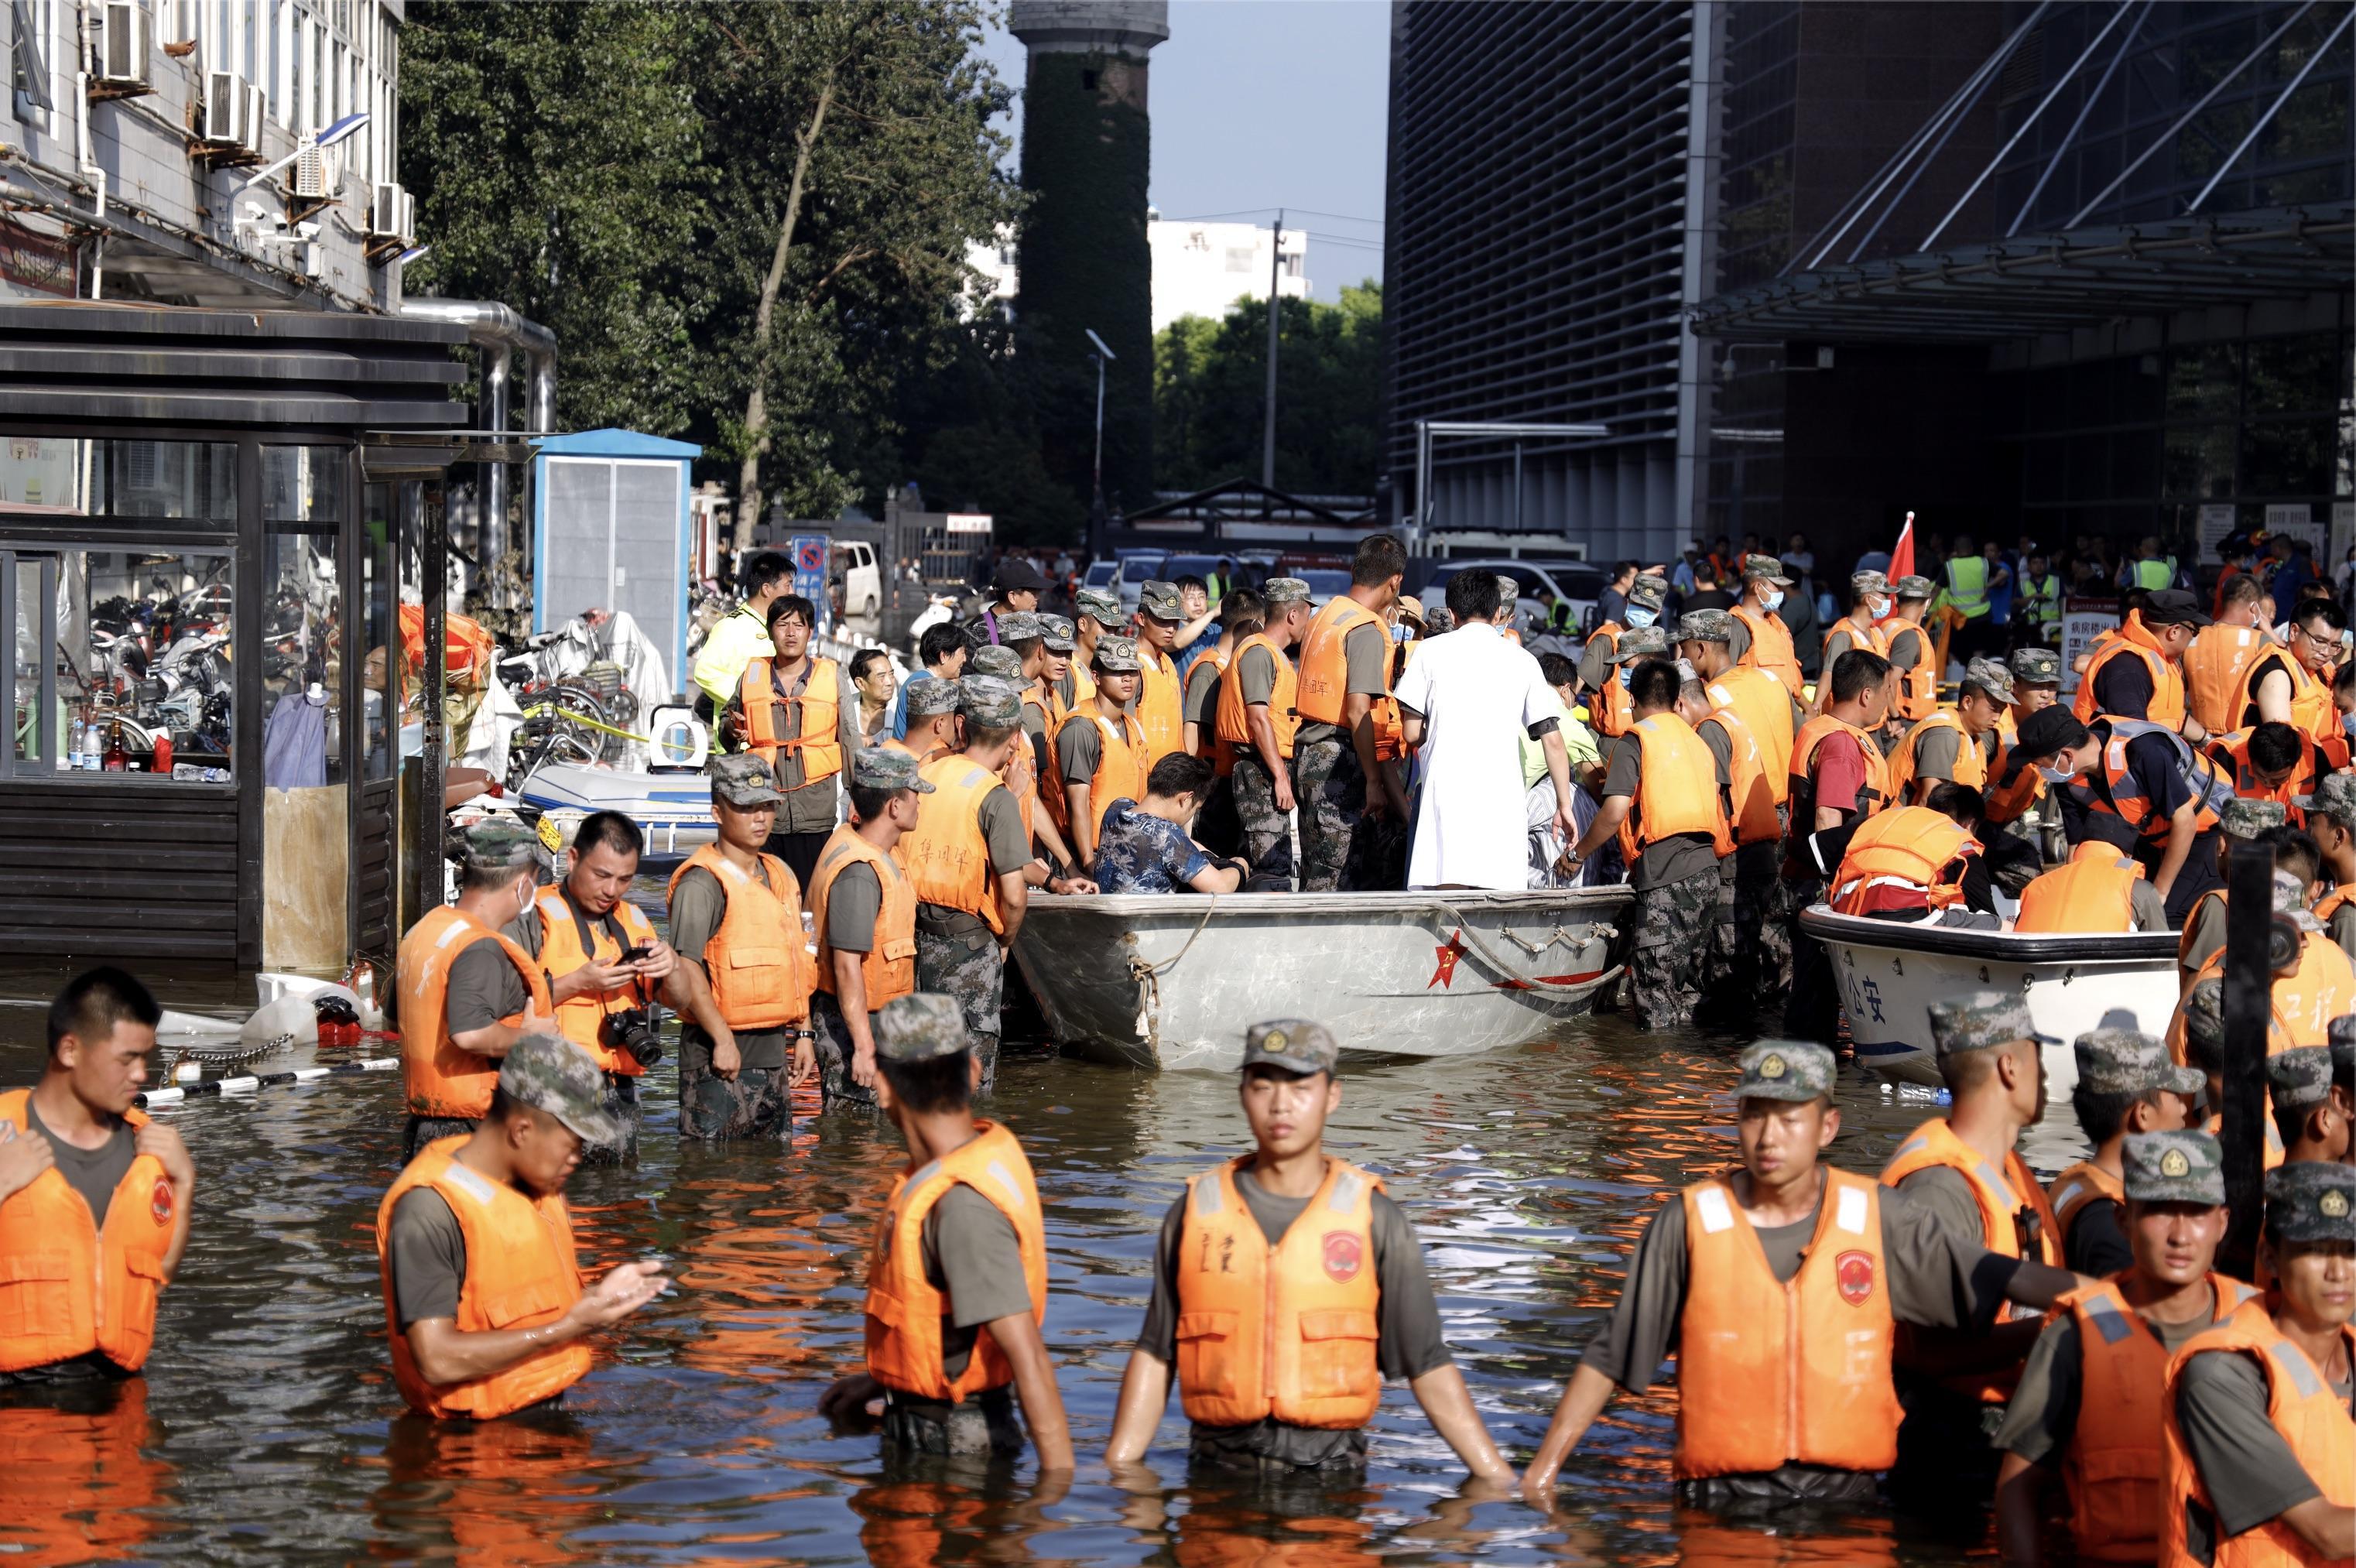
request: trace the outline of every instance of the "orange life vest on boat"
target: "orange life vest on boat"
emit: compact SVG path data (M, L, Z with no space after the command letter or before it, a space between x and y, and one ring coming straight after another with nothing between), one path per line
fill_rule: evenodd
M2356 1505L2356 1421L2310 1358L2276 1328L2263 1297L2244 1300L2221 1323L2182 1346L2169 1365L2167 1391L2162 1402L2165 1464L2160 1568L2319 1568L2327 1562L2278 1517L2243 1533L2216 1542L2213 1556L2195 1556L2189 1541L2188 1509L2199 1506L2213 1521L2217 1512L2187 1447L2175 1413L2175 1387L2187 1364L2199 1354L2244 1354L2259 1369L2267 1387L2269 1420L2328 1503L2341 1509ZM2343 1326L2340 1333L2351 1356L2356 1356L2356 1328Z
M1362 1428L1376 1413L1383 1386L1376 1356L1379 1285L1373 1253L1371 1204L1380 1179L1330 1156L1322 1186L1274 1246L1263 1235L1236 1185L1235 1173L1255 1157L1247 1155L1194 1179L1189 1187L1176 1277L1178 1378L1185 1413L1194 1422L1215 1426L1247 1425L1270 1417L1294 1426L1336 1429Z
M1147 748L1146 770L1164 756L1183 751L1183 685L1177 669L1167 654L1157 652L1140 640L1137 646L1141 668L1141 688L1133 713L1145 736Z
M765 853L759 856L766 887L728 860L716 845L699 848L669 878L667 895L674 901L680 880L692 869L703 869L718 882L724 899L723 920L708 944L702 960L716 1006L731 1029L764 1030L807 1019L814 976L801 919L800 890L792 871L780 859Z
M2134 931L2133 884L2146 875L2143 867L2104 841L2090 839L2077 846L2065 864L2043 872L2023 888L2014 930L2019 933L2126 933Z
M755 657L746 665L738 695L745 720L747 748L776 765L782 752L796 752L802 757L805 786L839 773L844 763L840 734L840 680L835 661L811 655L803 690L798 697L780 698L773 679L774 657ZM782 709L794 708L799 714L798 733L791 739L782 735Z
M139 1153L112 1190L103 1224L97 1222L87 1201L54 1164L0 1204L0 1372L18 1371L98 1352L125 1372L139 1371L152 1346L156 1306L177 1221L177 1196L157 1158ZM31 1134L28 1089L0 1093L0 1144ZM149 1119L136 1109L124 1111L123 1120L134 1130Z
M2286 672L2292 688L2288 722L2304 735L2316 740L2345 741L2329 684L2310 674L2289 649L2277 644L2250 659L2244 667L2233 710L2236 720L2256 724L2257 688L2264 684L2263 677L2277 667Z
M1715 709L1701 723L1718 725L1729 742L1729 796L1731 805L1730 823L1736 846L1775 841L1783 835L1783 824L1768 780L1775 775L1749 726L1739 713L1728 706Z
M412 1189L429 1186L446 1201L465 1237L466 1269L453 1327L462 1334L539 1327L560 1319L583 1293L568 1210L558 1193L530 1199L509 1184L490 1179L454 1158L469 1136L462 1134L432 1142L404 1168L380 1202L375 1225L380 1275L396 1384L412 1410L440 1418L492 1419L552 1397L585 1376L593 1361L588 1346L579 1340L541 1349L503 1371L446 1386L431 1384L419 1373L400 1321L389 1246L394 1210Z
M1016 1137L1001 1125L978 1121L976 1136L949 1154L898 1177L871 1249L865 1314L865 1337L870 1375L885 1387L923 1399L960 1403L975 1392L1006 1386L1014 1380L1011 1363L985 1328L977 1335L968 1366L953 1380L946 1371L940 1324L950 1301L926 1279L923 1243L924 1219L952 1186L964 1183L1002 1212L1014 1231L1034 1322L1044 1323L1047 1295L1043 1219L1032 1168Z
M1862 1472L1885 1469L1894 1463L1901 1412L1891 1376L1893 1329L1877 1191L1871 1180L1827 1167L1816 1226L1797 1274L1787 1283L1775 1278L1728 1180L1714 1179L1687 1188L1683 1195L1688 1280L1676 1350L1680 1395L1674 1467L1679 1479L1765 1472L1793 1462Z
M2188 710L2207 733L2217 736L2236 729L2246 701L2241 697L2249 665L2264 651L2279 646L2263 629L2215 624L2200 629L2182 656Z
M1335 594L1315 612L1303 633L1299 652L1295 704L1299 720L1341 726L1347 690L1346 643L1349 634L1359 626L1382 624L1375 614L1344 592Z
M451 1039L445 1008L451 966L461 952L479 940L496 941L524 979L530 1010L546 1017L554 1014L545 974L529 954L504 934L451 905L429 910L402 940L396 958L404 1084L409 1112L414 1116L480 1120L488 1111L498 1072L498 1061L458 1048ZM498 1021L518 1028L525 1014L518 1013Z
M1965 732L1959 714L1951 709L1937 709L1912 726L1888 760L1890 787L1894 800L1904 801L1916 776L1918 749L1922 737L1933 731L1953 731L1958 745L1951 782L1981 789L1987 783L1987 754L1978 740Z
M1920 806L1899 806L1875 816L1859 827L1848 842L1831 886L1830 903L1840 913L1864 913L1877 891L1896 891L1900 902L1877 907L1912 907L1912 894L1919 890L1928 909L1944 909L1963 900L1960 881L1941 881L1941 875L1967 857L1982 853L1982 847L1970 832L1942 813Z
M1931 1118L1899 1146L1879 1179L1882 1186L1897 1189L1909 1175L1938 1165L1961 1173L1970 1188L1981 1213L1984 1249L2005 1258L2027 1258L2056 1268L2062 1266L2060 1229L2042 1189L2017 1152L2008 1151L2000 1171L1954 1136L1944 1118ZM2008 1400L2019 1378L2018 1367L1994 1373L1964 1375L1942 1380L1950 1389L1991 1404ZM1999 1306L1994 1321L2008 1322L2024 1314L2009 1301ZM2033 1247L2023 1234L2019 1217L2026 1211L2036 1231Z
M1255 647L1266 650L1273 664L1273 685L1266 706L1280 756L1291 758L1299 722L1296 713L1297 677L1290 657L1263 633L1250 635L1237 645L1223 676L1217 696L1215 730L1218 741L1233 752L1257 753L1248 725L1240 677L1243 656Z
M849 822L839 826L821 851L814 869L809 905L818 943L815 988L835 995L834 952L828 941L828 908L832 887L842 872L855 863L868 864L879 882L882 899L872 944L861 964L868 1011L879 1010L886 1002L915 991L915 917L917 900L914 885L893 857L870 845Z
M1193 679L1194 670L1207 664L1216 674L1216 685L1211 695L1205 718L1197 721L1197 742L1194 754L1213 762L1216 777L1231 775L1236 748L1223 741L1218 732L1218 705L1223 697L1235 650L1221 651L1214 647L1186 671L1189 682Z
M1740 667L1756 669L1776 681L1787 693L1797 697L1804 681L1789 628L1777 613L1757 611L1746 602L1738 603L1731 612L1749 632L1750 641L1738 663Z
M1706 696L1714 708L1732 709L1740 716L1760 750L1775 805L1782 806L1788 801L1790 766L1794 732L1792 704L1794 688L1783 688L1770 673L1740 666L1706 683Z
M2136 611L2128 613L2117 634L2098 646L2081 678L2072 701L2072 712L2083 724L2099 716L2151 723L2172 733L2180 730L2187 713L2183 675L2177 666L2160 648ZM2144 716L2100 714L2095 705L2096 677L2111 661L2132 655L2144 662L2153 691Z
M959 752L922 764L918 774L935 786L932 792L919 795L918 824L903 837L904 862L919 901L980 916L994 933L1004 931L989 849L980 821L980 808L991 791L1005 787L996 773Z
M1630 731L1640 739L1640 774L1637 791L1618 832L1624 859L1633 867L1645 845L1679 834L1709 834L1716 855L1730 854L1734 845L1718 792L1715 758L1691 728L1673 711L1662 711L1636 722Z
M1814 789L1811 766L1818 746L1832 733L1846 732L1857 741L1865 764L1866 785L1858 796L1859 816L1871 817L1893 801L1886 759L1877 740L1864 730L1826 713L1807 720L1794 738L1789 780L1790 799L1809 802L1813 811ZM1794 830L1803 834L1813 830L1813 823L1802 824L1794 818Z
M1822 645L1823 681L1829 683L1835 656L1831 650L1832 637L1845 633L1850 638L1850 649L1863 649L1887 659L1889 653L1888 637L1880 624L1862 625L1851 615L1837 621L1825 632Z
M1901 685L1891 705L1892 717L1916 722L1930 716L1937 708L1938 661L1929 625L1892 621L1882 628ZM1899 666L1893 654L1900 635L1910 629L1914 632L1914 656L1912 664Z
M2056 1304L2074 1319L2081 1360L2077 1424L2060 1461L2072 1505L2074 1541L2080 1558L2149 1563L2158 1551L2161 1528L2165 1449L2163 1413L2169 1352L2127 1301L2117 1284L2123 1274ZM2255 1292L2239 1282L2212 1272L2213 1319L2221 1322Z
M612 964L626 947L650 944L659 939L646 916L625 899L617 902L609 916L592 923L568 901L560 884L542 889L534 907L544 933L538 963L552 987L555 980L592 962ZM612 1049L605 1043L604 1027L608 1015L647 1006L652 992L635 979L608 993L580 993L555 1006L556 1030L581 1047L605 1073L628 1076L643 1075L645 1068L628 1051ZM611 927L618 923L626 940L617 940ZM708 846L697 854L718 857ZM582 933L585 923L589 934L585 945Z

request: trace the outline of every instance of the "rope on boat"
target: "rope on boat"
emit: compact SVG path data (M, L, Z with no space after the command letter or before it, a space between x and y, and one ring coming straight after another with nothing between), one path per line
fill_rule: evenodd
M1614 964L1595 978L1567 985L1537 977L1522 978L1514 975L1514 969L1482 944L1479 932L1457 911L1442 901L1434 900L1434 906L1455 928L1451 936L1497 973L1513 978L1515 987L1534 992L1584 996L1594 993L1618 975L1624 966ZM1558 924L1548 933L1545 943L1535 945L1508 928L1500 933L1536 958L1558 943L1573 948L1600 933L1607 938L1619 934L1614 927L1590 923L1576 940L1570 932Z
M1181 948L1168 959L1156 965L1132 954L1129 961L1132 979L1145 988L1147 995L1142 999L1140 1017L1159 1007L1158 977L1176 965L1186 955L1207 924L1222 895L1214 893L1201 918Z

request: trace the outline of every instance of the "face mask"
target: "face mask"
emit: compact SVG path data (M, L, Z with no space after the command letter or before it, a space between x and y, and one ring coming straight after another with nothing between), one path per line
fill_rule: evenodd
M1655 624L1658 613L1653 610L1632 607L1626 611L1627 623L1632 629L1650 627Z
M2070 784L2076 775L2072 772L2041 765L2037 768L2039 773L2047 783L2059 785Z
M1876 597L1868 599L1869 611L1875 619L1880 619L1889 615L1893 603L1887 597Z
M1770 612L1777 610L1786 596L1781 590L1768 590L1762 594L1761 602L1762 608Z
M2352 740L2356 740L2356 712L2341 715L2342 729Z

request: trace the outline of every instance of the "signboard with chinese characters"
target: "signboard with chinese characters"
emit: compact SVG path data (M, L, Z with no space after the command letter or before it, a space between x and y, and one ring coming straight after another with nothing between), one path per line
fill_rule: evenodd
M2197 529L2200 558L2204 560L2219 560L2219 550L2222 541L2233 532L2236 527L2237 508L2233 503L2206 503L2199 507Z
M2074 693L2079 680L2075 668L2078 660L2092 651L2096 637L2119 626L2118 606L2115 601L2071 596L2064 599L2062 609L2062 680L2063 693Z
M2269 503L2265 507L2265 528L2269 534L2286 534L2295 539L2304 539L2319 554L2329 547L2327 526L2314 517L2311 504L2302 503Z
M0 439L0 512L76 514L85 510L80 500L80 470L84 443L72 439L11 435Z
M988 514L947 514L946 531L954 534L991 534L993 527L993 517Z

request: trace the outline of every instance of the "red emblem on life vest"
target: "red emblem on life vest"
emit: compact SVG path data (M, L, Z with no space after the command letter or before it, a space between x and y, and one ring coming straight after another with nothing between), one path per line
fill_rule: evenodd
M1840 1253L1836 1262L1837 1285L1841 1297L1853 1306L1861 1306L1872 1296L1875 1281L1875 1264L1871 1253L1861 1251L1851 1251Z
M172 1188L167 1179L158 1177L151 1191L150 1207L152 1216L158 1224L167 1223L172 1220L175 1211L175 1200Z
M1361 1239L1355 1232L1338 1231L1327 1232L1323 1239L1323 1265L1330 1277L1337 1281L1347 1281L1355 1275L1362 1264L1363 1252Z

